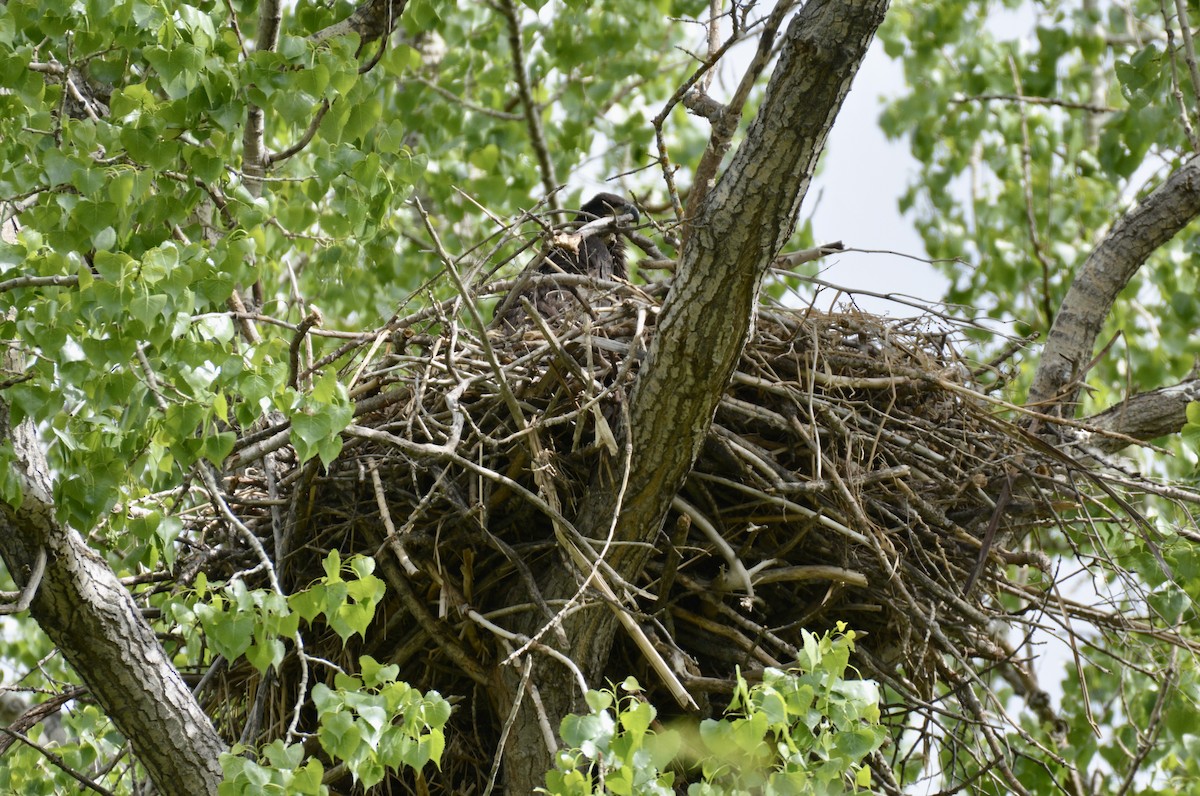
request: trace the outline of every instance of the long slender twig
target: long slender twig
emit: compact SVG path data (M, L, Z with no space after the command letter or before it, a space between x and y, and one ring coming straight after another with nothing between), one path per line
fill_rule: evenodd
M1039 232L1034 205L1032 166L1032 150L1027 117L1023 103L1017 103L1022 139L1021 153L1022 185L1026 217L1026 224L1032 250L1042 270L1041 306L1047 327L1052 323L1054 317L1050 281L1051 271L1056 270L1047 255ZM1020 75L1015 59L1010 55L1008 60L1013 81L1018 95L1023 94Z
M973 95L952 97L949 101L954 104L962 104L974 102L1006 102L1033 105L1059 107L1071 110L1080 110L1097 115L1117 112L1118 108L1091 103L1070 101L1054 97L1045 97L1021 94L985 93Z
M513 0L498 0L497 7L506 21L514 78L517 84L518 94L530 136L530 143L536 156L545 194L554 210L559 208L557 196L559 184L547 144L541 118L542 108L535 102L525 62L524 46L522 40L523 31L518 10Z
M658 153L658 163L662 172L677 223L682 223L684 219L684 210L681 197L674 178L676 167L671 160L669 147L666 142L665 124L670 114L698 84L706 80L706 76L711 74L726 52L742 39L737 36L731 36L704 61L680 85L652 120Z
M513 113L480 105L469 101L433 81L423 77L416 77L415 81L433 91L444 98L453 102L472 112L507 122L517 122L527 119L524 114Z
M1138 733L1138 743L1137 750L1130 761L1129 766L1120 788L1117 792L1118 796L1124 796L1130 792L1136 778L1144 773L1141 766L1148 755L1154 748L1158 737L1162 729L1163 711L1167 699L1175 694L1178 649L1172 649L1171 662L1163 676L1157 679L1157 695L1146 728Z

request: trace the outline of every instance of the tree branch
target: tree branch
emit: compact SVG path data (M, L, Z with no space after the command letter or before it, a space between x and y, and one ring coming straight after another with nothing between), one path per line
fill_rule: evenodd
M246 178L245 186L254 198L260 196L262 189L262 179L265 175L268 164L268 155L265 145L265 124L263 108L253 104L248 104L246 127L243 136L243 172ZM259 27L255 44L258 51L273 51L277 45L281 20L281 9L279 0L263 0L259 8Z
M519 14L512 0L500 0L498 7L505 18L509 31L509 39L514 77L517 83L518 93L530 135L531 144L536 155L545 193L552 209L558 209L559 205L556 196L559 185L549 153L540 116L541 108L535 103L525 66L525 60Z
M790 2L779 2L769 16L760 35L758 48L729 103L718 111L709 106L708 110L717 116L712 121L712 129L707 147L697 166L692 188L688 201L689 207L688 218L693 218L716 179L717 171L729 148L751 91L770 59L777 32L786 14L794 4ZM694 101L688 108L695 110L693 106L705 104ZM684 232L685 239L690 235L686 226Z
M761 278L791 234L800 205L828 133L887 4L882 0L828 0L806 4L791 21L761 108L723 176L700 205L692 205L693 230L681 254L676 281L661 314L657 334L631 400L635 470L630 480L634 486L621 519L620 539L652 541L705 436L717 404L744 345ZM617 568L628 580L636 567ZM620 555L645 556L629 546Z
M11 279L0 281L0 293L19 288L49 286L77 286L80 278L76 275L39 276L27 276L15 277Z
M1076 102L1054 98L1016 94L986 93L968 96L959 96L950 98L949 102L953 104L963 104L975 102L988 102L997 101L1054 107L1059 107L1070 110L1080 110L1097 115L1117 112L1117 108L1092 103Z
M32 748L42 755L53 765L78 782L81 786L104 796L114 796L113 792L87 777L67 764L63 758L46 748L34 742L21 732L8 728L0 727L0 733L12 739L20 742Z
M331 106L330 100L324 99L319 105L307 129L295 143L278 153L264 155L264 162L268 166L281 162L303 151L313 139L323 119Z
M1057 314L1033 380L1028 404L1040 404L1043 413L1066 417L1074 414L1076 400L1100 330L1120 292L1153 252L1165 244L1200 214L1200 156L1188 161L1142 201L1120 218L1078 271Z
M1197 138L1195 130L1191 120L1187 102L1183 96L1175 56L1176 48L1171 17L1167 11L1165 0L1160 0L1160 8L1163 18L1167 44L1168 62L1170 67L1172 94L1178 107L1180 123L1191 145L1194 152L1200 152L1200 142ZM1193 79L1193 94L1200 82ZM1195 68L1194 51L1190 63ZM1182 26L1187 33L1186 17ZM1190 32L1187 41L1190 41Z
M1050 276L1055 266L1046 254L1046 248L1039 233L1033 194L1032 155L1028 121L1024 103L1017 103L1021 135L1021 185L1025 208L1026 224L1031 248L1042 270L1042 293L1040 301L1047 326L1053 322L1053 310L1051 300ZM1020 73L1015 58L1010 55L1008 62L1018 97L1024 94Z
M1186 407L1191 402L1200 400L1200 378L1191 378L1177 384L1135 395L1087 419L1087 425L1100 431L1112 432L1145 441L1178 433L1186 422ZM1107 453L1112 453L1127 447L1128 441L1096 433L1089 441L1089 445Z
M1175 6L1184 46L1184 54L1192 85L1193 99L1200 99L1200 67L1198 67L1194 43L1190 25L1186 0L1175 0Z
M407 0L366 0L346 19L315 32L309 36L309 40L316 44L335 37L353 33L358 35L363 44L373 41L390 32L394 23L403 13Z

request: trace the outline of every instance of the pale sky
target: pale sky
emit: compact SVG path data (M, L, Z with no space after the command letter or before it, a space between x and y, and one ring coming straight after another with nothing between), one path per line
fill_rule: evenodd
M801 218L813 217L813 228L817 244L839 241L850 248L890 251L898 254L870 254L849 252L826 258L822 263L822 279L850 288L882 293L901 293L932 303L941 299L949 282L930 265L901 255L925 258L927 253L911 222L901 215L897 202L918 165L909 153L906 141L888 142L877 122L884 105L880 97L897 97L905 89L900 64L887 58L877 38L863 63L829 137L822 168L816 176L801 211ZM915 308L861 295L855 301L862 310L895 316L916 315Z

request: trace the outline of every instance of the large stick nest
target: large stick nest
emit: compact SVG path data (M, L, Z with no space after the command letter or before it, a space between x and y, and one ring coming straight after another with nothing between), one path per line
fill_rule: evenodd
M1045 556L1001 549L1065 507L1061 458L1015 426L954 350L946 326L929 320L889 321L858 312L831 314L763 306L694 469L676 498L641 581L626 585L632 610L654 649L618 637L605 675L614 682L636 674L660 709L673 703L647 660L659 655L702 707L719 709L737 668L748 674L796 660L802 629L820 631L841 622L864 634L855 665L894 688L910 709L953 691L952 703L986 732L985 706L971 690L978 671L1003 664L1011 671L1012 650L990 630L993 597L1004 591L1031 600L1044 593ZM375 556L390 587L367 639L345 647L332 632L308 634L308 652L352 668L360 653L401 665L401 679L459 701L439 782L450 793L482 788L502 725L464 659L487 671L521 643L493 632L515 612L541 612L547 622L564 606L544 602L534 574L548 567L579 568L558 539L547 506L570 520L598 470L619 485L625 457L620 434L624 406L652 339L663 287L619 287L616 300L568 319L484 338L453 300L392 323L390 346L364 341L352 366L359 412L341 455L326 472L314 461L297 466L286 447L273 455L281 474L273 486L260 468L246 468L228 483L229 501L258 537L272 539L272 513L261 507L269 491L284 512L282 581L293 590L322 575L319 561L330 550ZM278 735L287 724L297 680L292 659L278 677L288 698L268 700L263 735ZM963 587L980 559L982 536L999 521L996 546L972 593ZM224 703L232 727L240 727L250 706ZM1013 684L1037 690L1019 668ZM1011 583L1004 564L1026 565ZM602 552L605 539L576 540ZM940 741L953 733L926 726ZM1004 511L996 512L998 496L1007 490Z

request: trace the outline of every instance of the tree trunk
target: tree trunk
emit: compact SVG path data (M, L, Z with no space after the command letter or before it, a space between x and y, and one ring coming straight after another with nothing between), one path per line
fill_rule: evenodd
M632 443L627 495L621 505L613 479L597 475L575 525L585 537L605 539L616 515L616 540L654 544L674 496L679 491L707 434L718 403L745 343L762 277L792 233L797 214L827 136L887 6L886 0L811 0L794 15L781 44L779 58L760 109L722 177L694 213L673 288L663 308L652 347L630 399L630 426L622 431ZM506 781L510 793L528 793L541 784L552 761L530 697L525 697L505 750ZM606 662L617 626L614 614L605 603L596 603L563 621L571 649L563 651L578 665L593 688L605 685L596 680ZM573 674L561 664L536 653L533 681L551 727L556 733L562 717L583 705ZM617 546L608 558L612 567L627 583L636 581L651 551L645 544ZM541 583L546 598L569 598L577 589L576 572L564 567L545 572ZM515 666L505 673L508 694L497 696L497 711L505 716L521 676Z
M166 654L129 593L103 559L96 555L78 533L59 524L54 516L48 465L31 421L12 426L8 406L0 400L0 439L11 440L24 499L18 509L0 500L0 554L18 586L25 587L41 551L46 551L46 567L30 606L31 614L73 667L122 734L131 742L139 763L145 766L159 793L183 796L215 795L222 776L218 758L225 746Z

